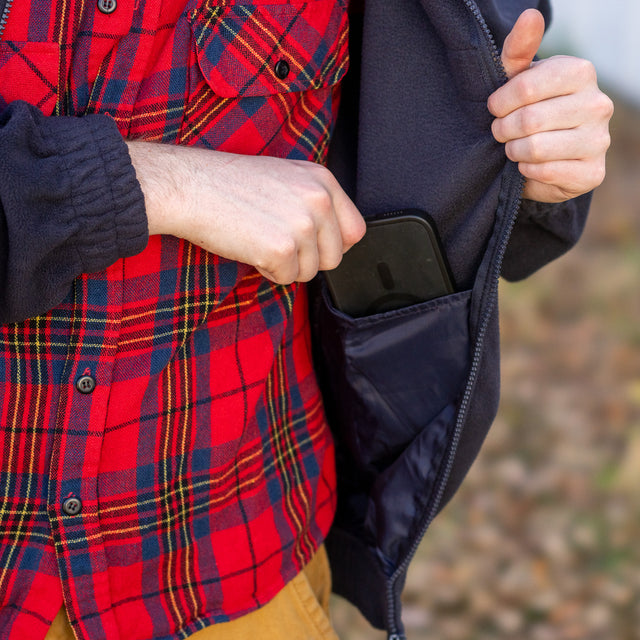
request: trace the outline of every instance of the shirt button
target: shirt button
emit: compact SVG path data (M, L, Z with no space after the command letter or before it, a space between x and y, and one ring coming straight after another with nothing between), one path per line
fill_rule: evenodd
M117 0L98 0L97 3L98 8L101 12L105 14L109 14L113 13L116 9L117 5Z
M70 497L65 500L62 505L62 509L65 514L71 516L79 514L82 508L81 500L75 497Z
M274 71L276 75L280 80L284 80L288 75L290 71L290 67L287 61L282 59L275 64Z
M84 394L88 394L92 393L96 386L95 380L92 376L86 375L82 375L76 382L76 387L79 392Z

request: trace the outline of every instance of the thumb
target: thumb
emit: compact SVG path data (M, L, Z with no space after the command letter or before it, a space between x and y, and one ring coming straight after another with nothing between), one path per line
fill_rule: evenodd
M505 40L501 57L504 68L509 79L529 68L540 46L544 34L545 24L543 15L537 9L528 9L521 14Z

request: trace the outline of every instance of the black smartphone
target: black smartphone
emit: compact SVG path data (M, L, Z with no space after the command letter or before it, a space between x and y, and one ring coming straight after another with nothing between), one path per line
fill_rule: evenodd
M325 272L326 281L334 304L339 310L353 317L361 317L400 308L422 302L454 292L454 283L433 221L425 212L413 209L384 213L367 221L367 230L364 238L344 255L341 263L336 269Z

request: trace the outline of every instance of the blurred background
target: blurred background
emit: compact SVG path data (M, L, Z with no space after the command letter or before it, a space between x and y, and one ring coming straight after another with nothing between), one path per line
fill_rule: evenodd
M405 595L405 620L409 640L640 640L640 39L640 2L636 0L555 0L554 24L545 40L545 53L564 52L592 59L598 68L601 86L616 102L606 182L597 190L586 232L576 249L522 283L501 285L503 380L501 409L480 456L461 489L427 533L410 570ZM354 609L336 597L334 619L342 640L384 640L385 635L370 628Z

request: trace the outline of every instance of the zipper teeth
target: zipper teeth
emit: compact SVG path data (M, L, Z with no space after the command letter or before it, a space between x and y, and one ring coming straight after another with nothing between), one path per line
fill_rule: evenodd
M454 457L461 434L463 425L466 419L466 414L477 376L481 357L482 348L491 315L497 302L498 294L498 284L503 260L517 216L517 212L521 204L521 197L517 197L509 216L507 225L505 229L498 249L494 268L491 274L491 286L484 316L478 331L478 337L466 388L460 406L453 437L450 455L447 461L447 465L434 503L428 517L427 524L433 521L442 498L446 482L449 477ZM521 192L524 185L524 178L519 176L519 191Z
M393 621L395 617L395 611L393 587L398 577L405 572L418 547L420 542L437 513L451 470L465 421L468 408L478 373L483 345L490 318L497 302L498 290L498 282L507 245L517 218L517 212L521 204L521 196L515 202L500 244L494 268L490 276L492 284L482 321L478 331L478 336L466 387L462 398L446 464L432 507L422 527L419 534L404 560L398 567L389 581L387 589L387 596L389 620L392 624L390 629L392 633L387 640L404 640L405 636L397 634L397 629ZM521 191L524 184L524 178L520 175L519 190Z
M483 345L491 314L496 304L498 293L498 282L502 266L502 262L521 202L521 195L516 200L499 246L494 268L490 276L492 284L482 321L479 330L466 387L461 401L455 428L444 471L432 507L404 561L396 569L388 582L387 591L389 634L388 640L404 640L405 636L399 634L395 622L395 600L394 587L397 580L407 569L425 533L436 515L451 471L472 393L478 373ZM505 81L507 77L495 39L477 5L475 0L462 0L473 15L486 37L492 59L498 72L500 80ZM524 183L524 178L519 176L519 190L521 194Z
M475 0L464 0L464 2L467 7L473 14L489 43L489 46L492 58L499 72L502 79L506 79L506 72L502 63L501 57L494 37L478 7Z
M2 39L8 17L11 7L13 3L13 0L6 0L4 9L0 18L0 39Z

